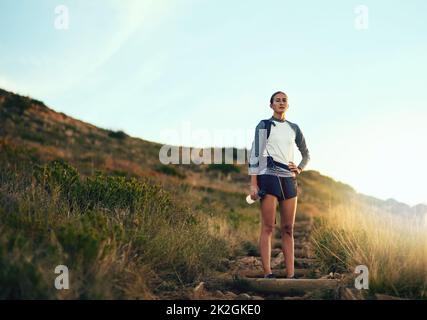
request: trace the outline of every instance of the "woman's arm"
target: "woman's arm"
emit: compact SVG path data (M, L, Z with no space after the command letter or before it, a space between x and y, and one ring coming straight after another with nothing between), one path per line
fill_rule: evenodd
M302 171L310 160L310 155L306 143L304 136L300 128L296 124L296 136L295 141L298 148L302 156L302 159L298 166L301 172Z
M257 186L257 175L251 175L251 186Z

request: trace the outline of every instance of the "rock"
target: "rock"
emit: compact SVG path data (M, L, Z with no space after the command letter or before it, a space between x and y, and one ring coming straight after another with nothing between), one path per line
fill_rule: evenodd
M274 268L280 268L279 266L284 260L284 256L282 251L280 251L275 257L271 259L271 267Z
M250 270L243 270L238 273L239 275L243 277L254 278L263 278L264 274L263 270L257 270L254 269ZM307 277L313 272L309 269L294 269L294 272L296 276L301 277ZM288 275L287 274L285 269L277 269L273 267L272 269L272 273L273 273L279 278L284 278Z
M379 293L375 294L376 299L379 300L408 300L406 299L394 296L383 294L377 294Z
M205 284L204 282L200 282L193 290L193 299L201 299L205 292Z
M264 300L264 298L260 296L252 296L252 300Z
M221 259L220 264L224 266L225 267L229 267L231 262L229 259L225 258L223 259Z
M275 279L251 278L247 278L241 283L236 283L236 286L240 286L242 289L249 290L253 292L268 294L274 293L275 294L292 294L297 292L301 292L305 293L309 291L316 290L333 290L338 289L339 280L329 279L280 279L282 278Z
M219 261L217 268L220 271L225 272L230 269L232 263L229 259L225 258Z
M224 294L227 296L231 296L229 297L235 298L237 295L234 293L230 291L228 291Z
M291 296L287 297L283 297L282 300L304 300L306 299L302 296Z
M234 298L237 300L251 300L251 296L245 293L242 293L236 296L238 297Z
M224 298L224 296L225 296L223 292L219 290L216 290L215 292L215 296L216 296L220 298Z
M272 258L273 257L277 257L281 252L283 254L281 249L279 248L275 248L277 249L273 249L271 253Z
M354 288L349 288L343 287L345 288L341 288L340 296L342 300L364 300L363 296L360 290L358 290Z
M236 263L240 269L246 268L261 267L262 267L262 264L259 258L251 256L249 257L243 257L239 259Z

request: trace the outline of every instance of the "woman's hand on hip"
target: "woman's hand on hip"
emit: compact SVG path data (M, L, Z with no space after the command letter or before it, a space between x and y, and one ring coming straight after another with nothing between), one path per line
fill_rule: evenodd
M294 163L290 161L288 165L288 166L290 169L294 174L294 176L298 175L302 172L301 171Z

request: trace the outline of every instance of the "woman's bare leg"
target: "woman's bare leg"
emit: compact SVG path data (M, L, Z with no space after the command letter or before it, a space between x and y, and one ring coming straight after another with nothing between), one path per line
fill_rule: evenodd
M261 202L261 231L259 244L262 264L264 271L265 275L271 274L270 258L271 260L271 240L274 229L275 215L276 214L277 200L275 196L267 194Z
M294 274L294 242L293 231L295 219L297 203L297 197L294 198L283 200L279 202L280 207L281 223L282 250L284 255L285 261L285 265L287 273L287 277L292 277Z

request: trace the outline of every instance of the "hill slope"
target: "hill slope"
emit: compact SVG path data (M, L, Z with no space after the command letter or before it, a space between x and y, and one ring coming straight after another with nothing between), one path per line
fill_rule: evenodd
M9 143L23 146L33 149L42 162L60 158L66 160L76 167L83 174L90 174L98 170L129 176L150 176L166 184L180 182L188 183L193 186L201 186L227 192L239 193L243 196L247 192L249 179L245 165L224 165L220 166L196 165L176 165L164 166L158 162L160 144L129 136L122 132L116 132L100 128L54 111L39 101L0 89L0 137ZM394 200L383 201L369 196L358 194L350 186L327 177L313 170L308 170L298 178L301 191L300 199L302 206L307 206L305 211L315 213L341 201L356 197L359 201L397 213L408 213L424 214L427 210L427 206L423 205L412 207Z
M245 201L249 180L245 165L160 165L158 159L160 144L130 137L124 133L102 129L54 111L39 101L0 90L0 298L182 298L186 290L212 272L227 271L228 260L243 255L256 255L259 229L259 204L248 206ZM356 193L351 187L313 170L308 170L298 176L299 192L297 220L329 211L331 207L350 202L365 206L364 213L374 208L413 208L393 201L383 201ZM50 287L54 276L51 269L58 264L65 264L73 270L75 279L73 289L64 294Z

